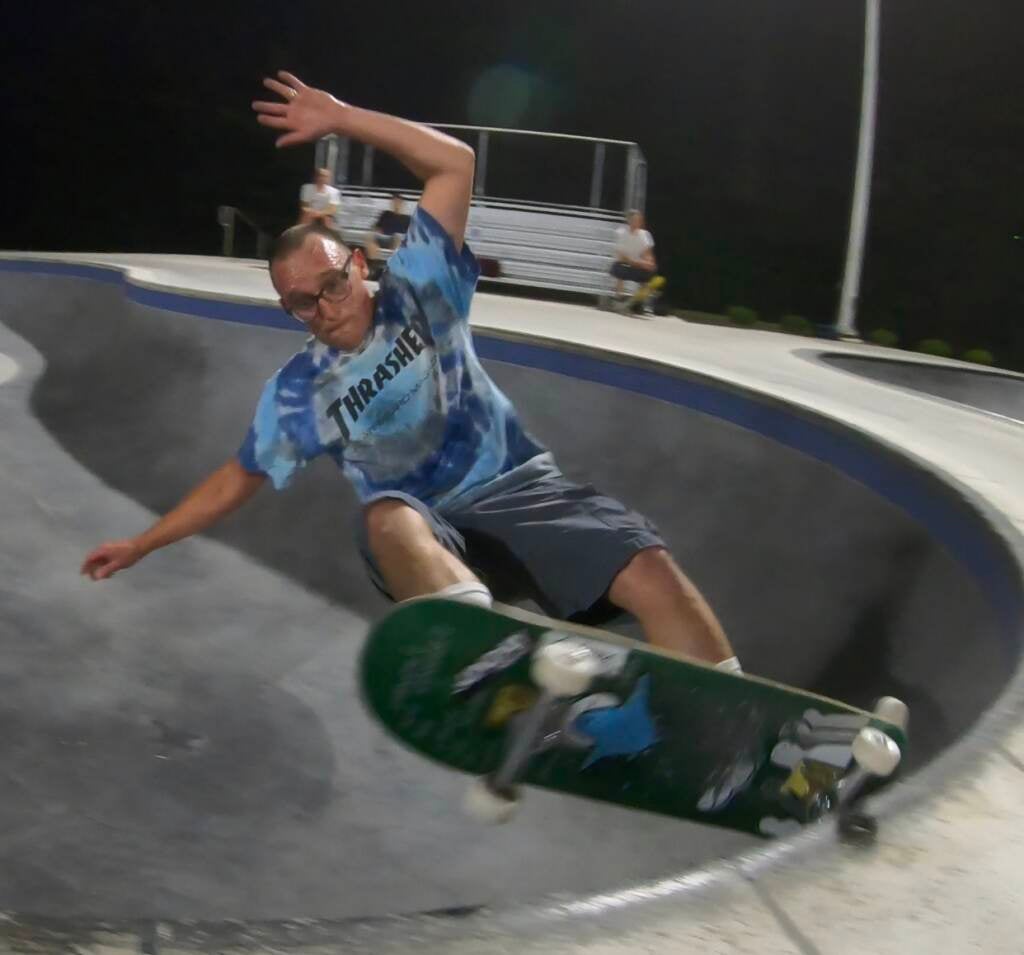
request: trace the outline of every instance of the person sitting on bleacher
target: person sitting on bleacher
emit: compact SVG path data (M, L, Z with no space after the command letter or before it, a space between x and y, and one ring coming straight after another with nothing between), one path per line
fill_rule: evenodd
M326 168L316 169L315 182L304 184L300 192L300 211L299 224L319 222L331 229L338 229L336 219L340 204L341 191L330 184L330 171Z
M616 230L616 258L609 271L616 280L615 295L615 308L624 311L643 310L652 314L654 300L658 291L664 284L664 279L656 273L657 265L654 253L654 241L650 232L645 229L644 214L638 210L631 210L626 222ZM624 285L626 281L638 283L640 287L628 297L624 293Z
M404 213L404 199L399 193L392 196L390 208L382 212L373 225L373 233L367 240L367 252L371 263L380 263L384 257L381 250L394 251L400 244L410 225L410 216Z

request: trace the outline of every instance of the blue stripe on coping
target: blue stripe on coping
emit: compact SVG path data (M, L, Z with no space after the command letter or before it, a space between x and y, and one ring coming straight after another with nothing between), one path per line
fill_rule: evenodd
M196 297L134 285L124 279L123 268L58 262L0 259L0 271L24 272L90 279L110 284L124 285L126 297L131 301L151 307L195 316L295 331L300 329L296 322L276 306L252 304Z
M48 274L89 279L109 284L124 284L123 271L118 267L105 267L72 263L41 261L0 259L0 271L23 272L38 274Z
M140 304L159 309L225 321L275 328L292 331L301 331L301 326L278 306L269 306L199 298L128 285L126 291L129 299Z
M750 397L727 386L542 345L512 342L477 331L473 336L479 357L570 376L655 398L733 423L828 464L867 487L911 516L965 565L980 584L1001 621L1006 639L1016 649L1024 606L1024 592L1018 567L1008 559L1005 547L956 492L922 469L842 426L785 409L768 400ZM0 270L71 276L125 285L127 297L138 304L190 315L266 327L295 330L295 322L277 307L201 298L143 288L125 282L121 270L68 263L0 259Z

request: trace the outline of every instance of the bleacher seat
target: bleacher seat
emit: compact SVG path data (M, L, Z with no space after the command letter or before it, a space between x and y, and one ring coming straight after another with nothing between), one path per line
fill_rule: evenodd
M622 219L617 213L566 206L551 206L475 197L472 201L465 238L478 257L495 259L500 264L500 276L482 281L562 290L592 295L608 294L614 282L607 272L614 255L614 233ZM380 213L389 207L392 193L373 188L348 186L343 189L338 225L346 241L355 245L364 245L373 232L373 225ZM417 198L409 195L410 204Z

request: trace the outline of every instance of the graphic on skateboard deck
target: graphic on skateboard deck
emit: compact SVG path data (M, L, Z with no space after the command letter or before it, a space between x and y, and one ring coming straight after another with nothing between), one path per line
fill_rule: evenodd
M498 822L512 813L519 783L767 836L784 834L850 802L868 777L890 775L906 745L906 709L897 700L884 701L874 714L832 700L755 677L725 673L623 637L496 605L494 609L425 597L402 604L373 628L361 656L360 678L365 704L394 735L426 757L480 778L467 793L470 810Z

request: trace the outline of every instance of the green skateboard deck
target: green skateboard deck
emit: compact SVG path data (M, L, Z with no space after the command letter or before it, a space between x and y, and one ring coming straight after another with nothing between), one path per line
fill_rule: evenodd
M903 729L864 710L756 677L729 674L617 635L563 623L497 604L493 610L445 600L426 598L402 604L374 627L363 650L359 670L365 704L394 736L426 757L466 773L494 779L517 738L521 740L531 712L544 714L530 745L530 759L515 782L765 836L785 834L835 808L840 780L853 769L852 744L859 731L869 725L884 732L902 751L907 744ZM598 669L584 693L537 703L542 694L532 675L531 662L545 645L569 638L581 642Z

